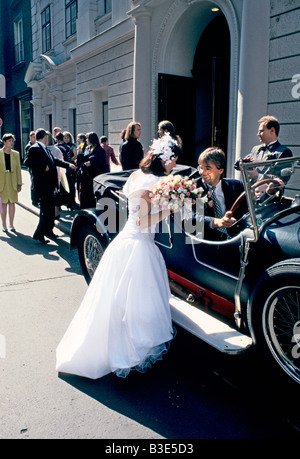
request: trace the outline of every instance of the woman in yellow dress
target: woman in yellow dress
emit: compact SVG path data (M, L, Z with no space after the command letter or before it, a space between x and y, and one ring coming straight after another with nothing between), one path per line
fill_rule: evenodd
M18 194L21 190L22 184L21 165L19 152L12 149L15 139L14 134L4 134L2 139L3 143L3 147L0 151L0 196L2 200L2 210L1 214L2 224L2 229L5 233L8 231L6 222L7 214L7 208L8 208L10 227L11 231L15 232L14 224L15 208L15 204L18 200Z

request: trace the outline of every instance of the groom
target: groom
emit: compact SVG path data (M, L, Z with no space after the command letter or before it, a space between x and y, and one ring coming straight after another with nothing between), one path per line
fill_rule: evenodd
M229 210L237 199L244 191L243 183L240 180L223 178L226 163L224 151L216 147L211 147L202 152L198 159L198 163L199 179L196 178L197 186L204 188L203 196L208 195L208 202L205 203L204 216L204 238L210 240L225 240L229 238L228 231L236 221ZM238 217L240 217L247 212L246 201L240 210L239 208Z

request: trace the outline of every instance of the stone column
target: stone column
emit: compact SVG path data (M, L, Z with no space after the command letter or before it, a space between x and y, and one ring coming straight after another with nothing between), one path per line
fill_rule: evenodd
M151 32L151 13L144 8L135 13L134 17L135 21L135 45L134 68L134 84L133 107L133 113L134 121L140 122L142 127L142 135L140 140L143 145L146 153L151 142L151 109L152 105L151 100L151 77L152 73Z
M267 113L269 70L270 21L270 0L243 0L243 7L241 29L240 55L239 76L238 101L237 124L236 151L236 159L246 156L254 145L258 143L256 135L258 128L258 119Z
M50 95L52 99L52 103L53 127L58 126L62 128L63 130L63 119L62 106L62 102L63 92L60 90L53 90L55 91L51 91Z
M33 106L33 129L35 130L43 126L41 125L42 111L42 99L38 83L33 83L31 84L33 95L32 93L32 98L31 102Z

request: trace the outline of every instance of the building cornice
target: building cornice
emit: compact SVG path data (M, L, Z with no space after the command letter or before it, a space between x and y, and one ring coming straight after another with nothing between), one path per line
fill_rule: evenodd
M129 39L134 37L134 25L132 19L128 18L105 31L93 37L87 41L73 49L72 49L70 53L72 62L79 63L79 62L99 53L99 51L104 51L114 46L124 42L124 40Z

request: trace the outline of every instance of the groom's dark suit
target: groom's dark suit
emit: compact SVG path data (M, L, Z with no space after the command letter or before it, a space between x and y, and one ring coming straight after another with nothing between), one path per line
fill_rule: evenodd
M244 191L244 187L242 182L236 179L232 179L222 178L221 183L222 189L224 196L226 211L229 211L236 200ZM224 239L224 233L221 233L218 229L214 229L210 227L211 220L215 217L214 213L214 209L209 205L208 200L204 207L204 238L210 240L220 240ZM198 187L202 187L204 190L202 196L206 196L209 191L208 185L204 184L200 176L198 178L194 176L197 186ZM248 211L247 207L246 200L245 200L240 207L236 212L234 216L237 219L241 218L242 215ZM230 230L230 235L233 236L234 234L234 230Z
M69 168L70 164L64 161L54 158L50 151L47 151L43 144L37 142L29 148L24 164L32 170L33 181L35 192L40 201L40 218L38 226L33 236L34 239L42 240L45 235L51 235L53 230L55 214L55 201L54 192L58 187L58 178L56 166L65 168Z

